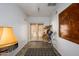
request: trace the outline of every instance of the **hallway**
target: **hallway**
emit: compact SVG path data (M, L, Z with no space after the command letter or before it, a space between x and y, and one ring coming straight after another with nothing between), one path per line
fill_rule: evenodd
M24 55L24 56L57 56L57 54L59 55L57 52L55 52L55 49L53 47L52 44L49 43L48 42L43 42L43 41L32 41L30 42L22 48L22 50L17 55L18 57L20 54L21 56ZM23 51L23 52L22 52ZM57 54L56 54L57 53Z
M0 7L0 53L1 51L0 56L17 56L15 55L20 56L60 56L58 55L65 56L79 56L79 25L78 27L79 23L79 4L73 3L10 3L12 4L7 3L3 3L3 5L1 2ZM50 26L51 24L51 29L50 29L51 31L48 30L48 29ZM50 41L51 39L52 44L48 43L48 41ZM13 51L14 46L15 48L17 44L17 49L16 47ZM52 35L51 35L48 33L52 33ZM48 36L50 35L50 37Z

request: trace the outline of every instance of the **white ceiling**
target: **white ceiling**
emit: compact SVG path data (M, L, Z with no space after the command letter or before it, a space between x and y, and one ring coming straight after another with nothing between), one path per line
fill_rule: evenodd
M27 14L25 15L32 16L39 17L37 16L42 17L46 17L51 16L54 11L56 6L48 6L48 4L46 3L20 3L18 4L21 9ZM39 7L39 12L38 10Z

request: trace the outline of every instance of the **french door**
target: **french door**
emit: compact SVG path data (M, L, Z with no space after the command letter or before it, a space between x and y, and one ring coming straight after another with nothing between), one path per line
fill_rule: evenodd
M32 41L36 40L34 41L38 40L36 41L43 40L42 37L44 30L44 25L42 24L38 24L32 23L34 24L30 24L30 40L34 40Z

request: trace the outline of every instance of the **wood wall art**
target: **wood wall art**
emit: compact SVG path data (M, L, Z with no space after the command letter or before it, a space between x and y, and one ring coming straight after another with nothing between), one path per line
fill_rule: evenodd
M65 39L73 42L79 44L79 3L74 3L72 4L67 8L59 14L59 36Z

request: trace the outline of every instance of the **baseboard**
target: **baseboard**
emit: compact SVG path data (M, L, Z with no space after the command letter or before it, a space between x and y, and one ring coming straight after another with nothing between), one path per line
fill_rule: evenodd
M56 50L57 49L53 47L54 51L54 52L56 55L57 56L61 56L61 54Z

